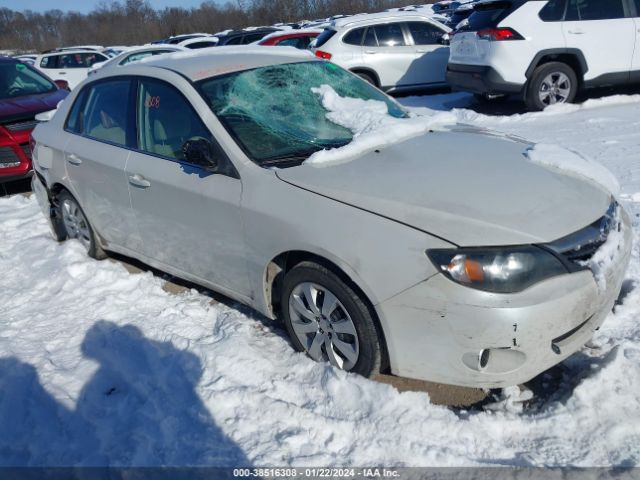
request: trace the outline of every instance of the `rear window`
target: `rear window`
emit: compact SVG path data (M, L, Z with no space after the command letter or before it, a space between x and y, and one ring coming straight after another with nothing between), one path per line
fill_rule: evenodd
M475 6L474 13L469 16L467 23L460 27L460 31L478 31L487 28L495 28L508 16L524 4L526 0L499 0L492 2L480 3Z
M332 29L325 29L317 38L315 43L315 47L318 48L322 47L325 44L337 33L336 30Z

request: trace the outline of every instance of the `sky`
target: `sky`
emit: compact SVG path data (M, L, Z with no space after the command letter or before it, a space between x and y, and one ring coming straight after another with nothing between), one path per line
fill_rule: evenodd
M54 1L50 0L0 0L0 7L5 7L14 10L25 10L44 11L52 9L59 9L65 11L72 10L86 13L92 10L99 2L99 0L58 0ZM160 9L169 6L179 6L187 8L194 6L199 6L203 0L149 0L149 3L155 8ZM216 3L223 3L221 0Z

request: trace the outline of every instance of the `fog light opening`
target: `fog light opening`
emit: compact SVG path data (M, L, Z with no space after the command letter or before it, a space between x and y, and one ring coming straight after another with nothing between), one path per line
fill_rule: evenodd
M481 370L486 368L487 365L490 357L490 351L489 349L485 349L480 352L479 359L479 367Z

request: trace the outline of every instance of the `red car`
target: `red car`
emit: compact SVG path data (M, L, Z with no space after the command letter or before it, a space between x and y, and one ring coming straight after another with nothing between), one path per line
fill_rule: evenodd
M68 92L63 83L57 84L30 66L15 59L0 56L0 184L7 182L24 178L31 174L31 155L29 143L31 133L36 124L35 116L39 113L55 109L58 103L66 97Z
M309 29L307 30L291 30L275 32L265 37L259 44L265 46L290 46L304 50L308 48L310 43L323 31L315 28L315 30Z

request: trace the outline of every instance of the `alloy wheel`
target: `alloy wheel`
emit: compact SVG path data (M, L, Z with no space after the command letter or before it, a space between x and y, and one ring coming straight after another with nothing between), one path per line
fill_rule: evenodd
M81 209L73 200L66 199L62 202L61 209L63 223L69 238L77 238L88 251L90 249L91 241L91 234L89 225Z
M547 106L562 103L566 103L571 93L572 86L570 78L565 73L559 72L552 72L544 78L540 85L539 92L539 98L543 105Z
M346 309L334 294L326 288L314 283L306 282L298 285L293 289L289 298L289 313L292 327L298 339L310 357L317 361L329 361L332 365L345 370L351 370L356 364L360 354L358 336L355 325Z

